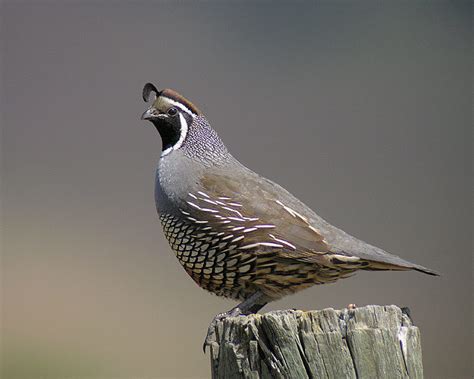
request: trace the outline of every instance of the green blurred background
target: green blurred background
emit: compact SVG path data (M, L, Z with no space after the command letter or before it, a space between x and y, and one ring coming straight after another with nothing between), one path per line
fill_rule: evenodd
M407 259L442 272L440 279L416 273L362 273L332 285L312 288L267 306L265 310L290 308L317 309L355 304L394 304L411 307L414 322L421 328L426 378L472 378L472 294L470 181L471 147L471 3L458 1L434 2L311 2L113 1L4 1L1 8L2 216L2 378L209 378L209 361L200 348L209 322L216 313L229 309L234 303L203 292L185 273L164 240L154 207L153 194L154 170L162 146L156 131L138 118L146 106L141 100L141 88L146 81L178 90L200 106L233 154L249 167L283 185L330 222L359 237Z

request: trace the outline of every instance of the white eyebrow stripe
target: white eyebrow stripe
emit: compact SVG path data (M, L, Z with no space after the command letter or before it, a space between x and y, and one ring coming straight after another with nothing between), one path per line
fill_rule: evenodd
M189 114L193 116L198 116L183 104L172 99L166 96L162 96L164 95L161 96L167 100L165 101L167 101L174 106L178 107L179 108Z

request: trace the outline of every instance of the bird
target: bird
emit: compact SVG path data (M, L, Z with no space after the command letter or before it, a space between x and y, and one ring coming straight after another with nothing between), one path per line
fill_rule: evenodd
M143 101L151 104L140 117L154 125L161 137L162 147L155 180L155 203L164 234L179 261L187 273L200 287L214 294L236 300L240 303L230 310L216 315L210 325L204 344L204 350L215 338L213 330L217 321L230 316L248 315L257 312L268 303L315 285L330 283L350 276L359 270L377 271L382 270L404 271L414 270L431 275L439 275L435 271L403 259L358 239L329 223L281 186L245 167L230 153L203 113L190 101L172 89L159 90L151 83L146 83L142 92Z

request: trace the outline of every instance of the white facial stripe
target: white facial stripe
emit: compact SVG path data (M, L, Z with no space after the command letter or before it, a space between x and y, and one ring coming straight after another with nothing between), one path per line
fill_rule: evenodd
M163 157L170 153L172 150L176 150L180 148L184 141L188 132L188 124L184 116L180 113L179 112L180 128L180 136L176 144L171 147L168 148L161 153L161 157Z
M184 116L180 113L179 115L180 123L181 128L180 137L176 144L173 147L175 150L181 147L181 146L185 139L188 132L188 125L186 120Z
M163 151L162 150L161 157L163 157L169 154L173 149L173 147L170 147L168 148Z
M163 96L166 100L168 102L174 106L178 107L179 108L183 111L184 111L194 117L194 116L198 116L183 104L165 96Z

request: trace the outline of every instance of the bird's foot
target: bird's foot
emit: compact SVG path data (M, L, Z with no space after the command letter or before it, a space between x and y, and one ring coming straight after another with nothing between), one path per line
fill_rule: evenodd
M246 315L246 313L242 312L239 307L233 307L230 311L222 313L217 314L213 319L210 324L208 328L207 334L203 346L203 350L206 354L206 347L211 346L212 342L217 342L216 337L216 329L217 323L228 317L233 317Z

